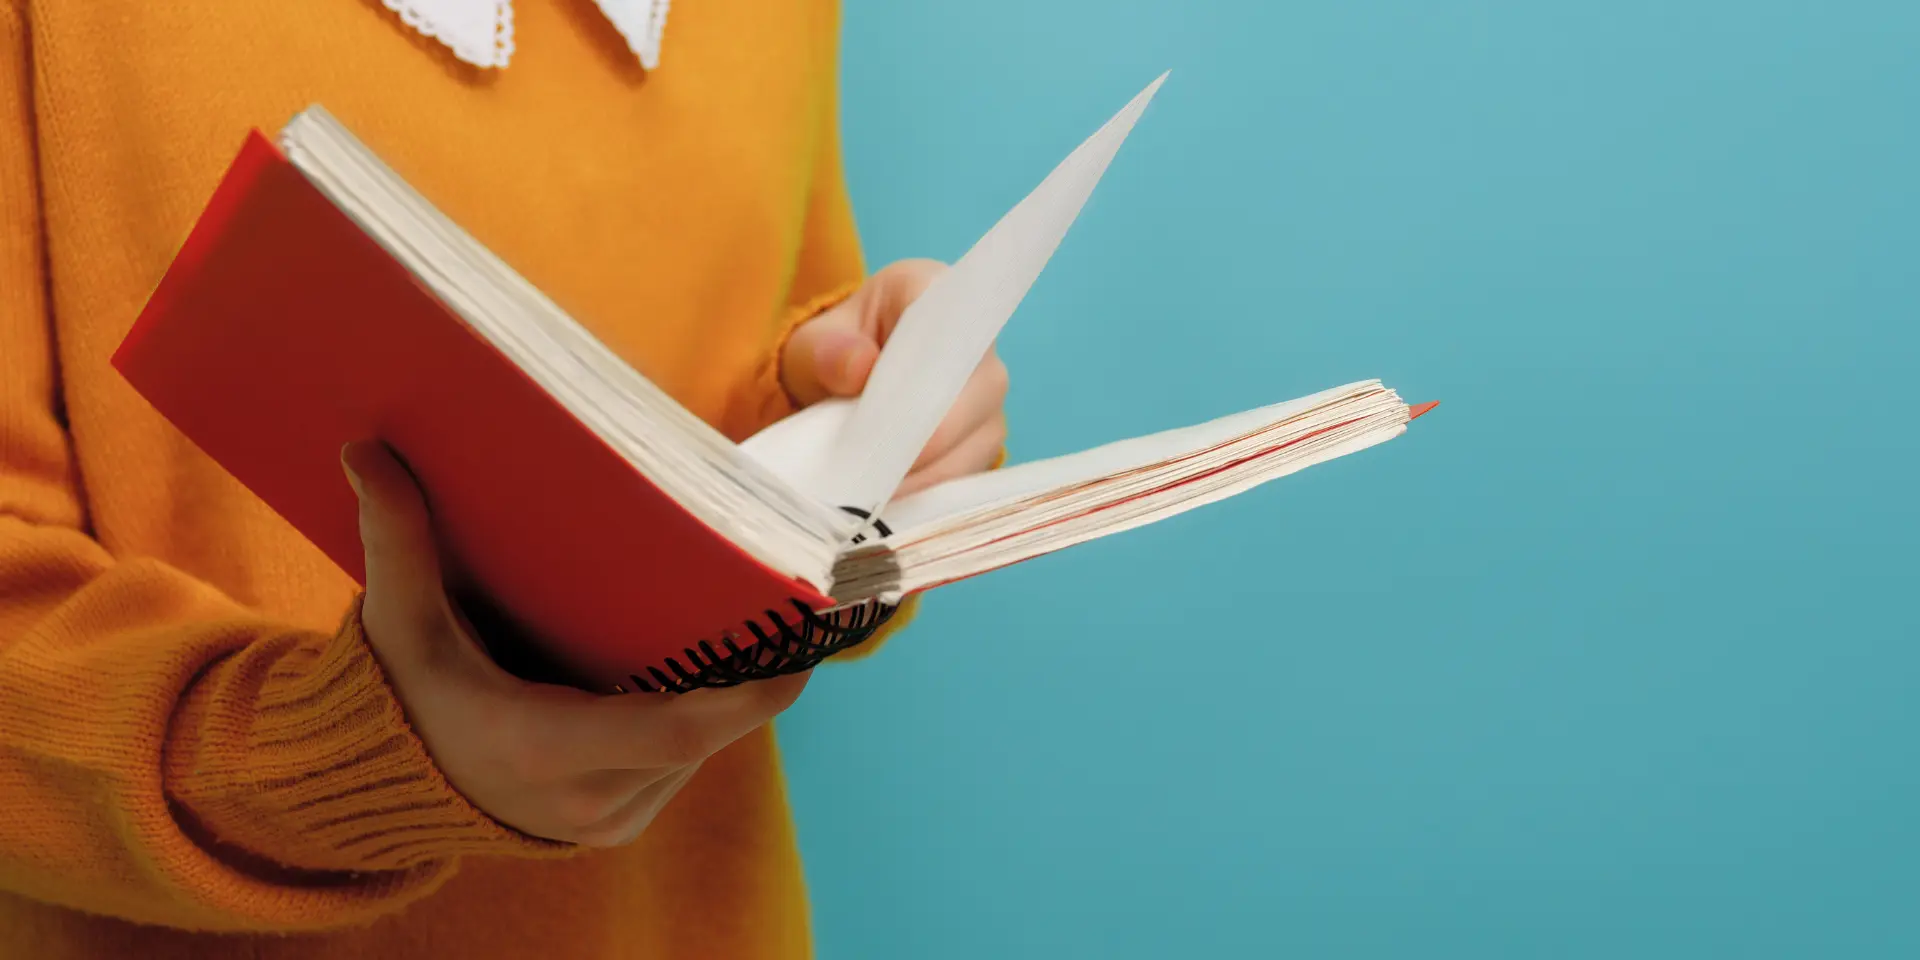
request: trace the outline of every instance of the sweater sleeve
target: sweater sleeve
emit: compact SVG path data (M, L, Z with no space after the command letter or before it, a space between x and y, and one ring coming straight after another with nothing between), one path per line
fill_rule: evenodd
M91 536L64 423L49 304L36 159L28 25L12 0L0 0L0 891L142 923L206 930L307 930L369 922L434 890L464 854L560 855L558 847L520 836L471 806L442 779L413 733L349 611L335 632L303 630L260 616L210 586L155 560L114 556Z

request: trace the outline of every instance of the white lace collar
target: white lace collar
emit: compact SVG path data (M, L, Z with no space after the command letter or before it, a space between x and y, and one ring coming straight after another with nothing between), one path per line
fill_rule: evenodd
M484 68L506 68L514 49L512 0L381 0L411 28L446 45L461 60ZM594 0L647 70L657 68L669 0Z

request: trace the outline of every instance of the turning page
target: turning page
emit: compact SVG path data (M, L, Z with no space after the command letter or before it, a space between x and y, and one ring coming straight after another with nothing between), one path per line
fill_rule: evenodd
M1054 169L1042 183L1007 214L902 314L859 399L819 404L776 424L741 446L788 481L825 504L877 514L893 494L993 342L1052 256L1138 119L1166 78L1163 73Z

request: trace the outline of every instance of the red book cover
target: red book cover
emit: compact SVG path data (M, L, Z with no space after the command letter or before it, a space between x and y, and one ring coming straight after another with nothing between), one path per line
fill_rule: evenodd
M742 626L775 610L794 620L793 600L818 609L829 601L807 586L769 569L686 512L478 335L332 204L257 131L249 138L113 361L127 380L189 438L358 580L364 577L356 501L338 463L342 444L359 439L382 439L395 449L422 483L448 560L460 582L509 617L570 680L606 689L705 642L733 634L744 647L754 639Z

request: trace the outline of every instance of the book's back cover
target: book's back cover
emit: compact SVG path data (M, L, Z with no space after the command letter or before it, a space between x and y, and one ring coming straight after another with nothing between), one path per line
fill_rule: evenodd
M459 319L316 189L258 132L250 136L188 240L114 358L115 366L169 421L359 581L365 577L356 502L339 466L339 450L348 441L379 438L395 448L420 480L450 561L464 583L482 592L540 643L575 682L606 687L772 610L790 611L789 598L824 606L826 598L760 564L682 509Z

